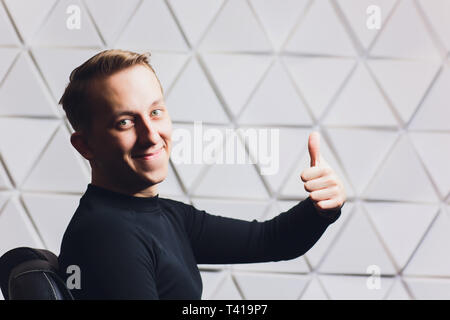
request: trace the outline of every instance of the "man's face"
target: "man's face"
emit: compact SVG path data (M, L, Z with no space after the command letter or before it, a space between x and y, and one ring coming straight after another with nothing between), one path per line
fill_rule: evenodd
M89 137L89 146L94 158L90 160L94 176L100 182L105 185L111 184L117 188L122 188L131 191L143 190L155 184L163 181L167 175L169 158L171 147L172 124L164 100L159 83L154 73L147 67L143 65L136 65L120 71L102 80L96 81L92 91L95 96L92 102L95 106L92 121L92 133ZM155 154L149 157L141 157L145 154Z

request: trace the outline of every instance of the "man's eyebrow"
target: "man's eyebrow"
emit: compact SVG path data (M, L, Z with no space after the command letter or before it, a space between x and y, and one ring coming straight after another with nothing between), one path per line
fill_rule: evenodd
M115 118L125 115L129 115L131 116L136 114L135 112L131 111L123 111L115 114L112 116ZM161 98L156 100L149 106L152 107L161 103L164 103L164 98Z

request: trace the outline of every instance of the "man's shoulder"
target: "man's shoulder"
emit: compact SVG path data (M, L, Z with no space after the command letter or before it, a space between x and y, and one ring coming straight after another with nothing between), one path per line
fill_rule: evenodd
M91 237L105 236L109 235L113 236L119 234L123 234L123 231L132 227L133 223L133 218L131 214L112 212L100 207L92 208L88 206L80 205L75 212L66 229L64 234L63 241L70 238Z
M187 198L173 198L159 197L161 206L167 208L173 207L177 208L184 209L192 207L192 206Z

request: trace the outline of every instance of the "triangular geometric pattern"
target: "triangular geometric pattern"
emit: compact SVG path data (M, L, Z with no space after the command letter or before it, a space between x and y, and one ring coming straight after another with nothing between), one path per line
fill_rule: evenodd
M339 96L336 102L326 117L324 123L328 126L359 126L382 127L395 127L397 122L393 114L369 73L367 69L363 64L359 64L357 68Z
M22 53L15 62L13 66L0 89L0 116L35 116L56 117L58 114L51 97L28 54ZM23 88L27 88L26 94L24 94Z
M427 95L421 107L413 119L410 128L414 130L437 130L450 131L450 121L447 120L450 118L450 109L448 106L448 102L450 98L450 90L447 89L450 87L450 60L441 71L435 83Z
M86 5L94 20L94 21L107 45L113 44L135 11L140 1L138 0L130 0L126 1L118 0L85 0ZM109 10L104 10L106 6Z
M334 244L336 242L343 227L348 221L348 220L351 215L355 205L351 202L346 202L341 211L341 217L335 222L328 227L326 231L326 236L322 236L316 243L305 255L306 259L313 269L317 269L317 268L326 255L328 251Z
M398 136L396 132L392 131L386 131L366 129L329 128L327 132L333 145L335 146L336 151L342 162L342 164L358 194L361 194L365 188L390 149Z
M150 0L146 1L141 1L138 9L129 23L122 33L115 45L119 47L138 49L151 48L151 50L167 50L179 52L184 52L188 50L188 46L174 20L169 9L163 0Z
M2 164L0 162L0 189L11 189L12 187L12 185L8 176Z
M450 51L450 23L448 18L450 10L450 2L446 0L436 0L432 1L424 0L419 0L418 2L423 9L429 21L434 28L435 33L436 32L448 51Z
M416 61L380 60L369 60L368 64L383 89L384 90L404 122L407 123L416 109L434 77L440 65L435 63Z
M308 276L296 275L267 274L263 273L255 274L239 272L234 272L233 274L243 294L245 299L250 300L297 300L300 296L310 280Z
M307 287L301 297L301 300L327 300L329 299L320 282L317 276L313 276Z
M35 33L44 21L51 9L55 4L57 0L39 0L35 1L21 0L4 0L5 3L11 15L14 22L20 33L22 38L27 42L32 39ZM0 38L4 38L1 34Z
M278 191L287 175L298 175L297 171L291 171L296 162L297 163L307 147L307 143L309 130L292 128L258 128L258 130L267 130L267 140L263 131L258 131L258 140L254 144L250 138L246 140L251 155L259 168L263 178L268 184L273 192ZM272 138L276 136L272 130L278 130L279 139L274 141ZM252 128L240 127L245 131L246 129L250 130L248 136L251 137ZM275 141L278 146L275 145Z
M7 14L4 9L3 6L0 6L0 45L2 46L6 45L11 46L18 46L20 43L16 33L9 19Z
M353 30L362 44L363 48L367 49L383 27L394 6L398 2L395 0L338 0L338 4L344 13ZM380 12L380 29L374 28L370 28L366 25L371 22L371 18L375 18L373 11L366 12L371 6L375 6L379 8Z
M405 281L415 299L420 300L450 300L450 280L448 279L419 278L405 278Z
M291 53L313 54L337 56L354 56L356 53L352 42L337 15L330 0L315 0L308 10L306 16L288 42L284 50Z
M208 300L217 288L221 281L223 281L226 275L226 273L222 271L218 272L201 271L200 273L202 280L203 286L202 291L202 295L201 299L204 300Z
M23 180L31 168L38 156L44 148L51 136L55 131L59 123L59 120L44 120L13 118L0 118L0 152L3 158L6 168L10 174L15 186L20 186ZM9 138L14 136L14 139Z
M439 53L432 39L426 29L424 22L419 13L414 1L408 1L402 0L395 9L391 17L384 28L370 53L371 57L394 57L424 59L439 59Z
M24 246L38 248L45 248L28 217L17 197L14 197L9 200L0 213L0 256L14 248Z
M228 107L234 116L238 115L244 106L252 92L269 66L271 59L265 56L237 55L213 54L204 54L202 57Z
M157 76L160 81L164 91L164 93L167 93L175 80L180 71L185 64L188 58L188 55L181 53L161 53L150 51L151 55L150 62Z
M388 300L411 300L411 298L404 285L401 280L397 278L392 286L385 299Z
M235 283L231 274L226 274L228 275L225 275L224 279L221 283L221 284L218 288L210 298L210 300L242 300L243 298L241 294L237 288Z
M66 127L61 125L47 147L45 151L36 164L34 168L24 183L22 189L29 191L73 192L77 192L81 193L85 191L86 186L89 182L87 173L84 165L78 157L81 157L69 142L70 140Z
M213 129L217 129L223 131L223 128L216 127L208 125L202 125L198 127L194 125L177 123L174 123L172 137L173 144L171 152L171 159L175 169L178 172L180 179L186 190L192 191L194 182L198 179L200 173L204 171L207 165L202 158L203 153L199 154L200 158L198 163L195 158L196 152L203 152L207 145L202 139L204 132ZM184 152L190 152L190 155L186 154L188 163L183 162L181 156L184 156ZM190 139L193 140L188 142L181 139ZM185 150L186 147L190 149ZM176 138L178 137L184 137L182 138Z
M373 202L366 202L363 204L381 237L396 263L398 269L403 269L425 234L438 211L438 207L434 205L415 204L405 203ZM405 221L408 221L408 227L404 229ZM399 235L399 230L402 230L400 238Z
M1 211L3 207L6 203L9 198L11 198L11 197L13 193L9 192L2 191L1 193L0 191L0 211Z
M369 274L366 276L349 276L341 277L343 276L323 275L319 276L319 278L331 300L379 300L384 299L388 291L393 286L394 279L390 277L379 277L379 288L368 286L368 280L370 280Z
M199 48L202 52L223 51L260 52L270 52L272 48L264 32L246 1L236 0L227 0L224 6L221 10L218 16L201 43Z
M408 201L423 202L434 202L438 200L437 196L431 185L424 169L411 144L409 137L405 134L398 139L394 147L389 153L386 159L365 192L365 197L369 199L380 200Z
M0 85L6 73L9 69L10 68L12 63L17 55L19 51L18 49L14 48L0 48Z
M188 1L180 0L168 0L168 2L177 17L182 28L192 47L197 46L200 40L218 12L225 0L192 0ZM201 7L201 11L197 9Z
M243 111L239 118L239 124L245 124L272 125L313 125L311 117L299 96L293 84L279 61L275 61L266 75L262 82L256 90L245 109ZM272 89L278 87L277 93Z
M83 4L80 0L60 0L52 10L50 16L45 19L45 22L31 42L32 45L47 46L67 46L71 47L75 46L84 47L98 47L102 46L102 41Z
M250 3L254 9L270 38L276 49L279 50L287 38L288 34L292 29L298 19L303 13L308 1L306 0L284 0L282 5L276 0L250 0Z
M373 228L364 211L359 207L357 207L342 230L339 238L333 244L325 258L319 268L320 273L361 274L367 274L368 267L373 265L377 266L380 270L381 275L392 275L396 273L396 270L385 250L378 236Z
M450 133L410 133L410 136L413 143L417 150L434 182L439 189L441 195L444 197L450 192L450 169L448 165L450 161L450 151L448 147L450 144Z
M233 136L234 130L229 134L224 136L225 142L218 156L219 163L215 163L209 166L207 171L200 182L199 186L194 189L192 195L199 196L214 196L220 198L224 197L237 198L242 198L244 194L246 198L255 199L265 199L268 195L267 190L262 182L255 165L249 162L249 157L245 150L241 140L237 135L234 139ZM243 163L237 162L243 154L245 162ZM231 155L231 163L227 163L227 158ZM230 147L232 151L229 153Z
M0 0L0 254L17 246L45 247L58 255L62 235L92 174L90 164L70 144L73 129L58 102L74 68L98 52L114 48L152 54L150 61L161 83L176 137L180 127L191 137L190 147L212 148L211 137L230 128L239 136L237 150L256 164L176 164L177 150L173 148L166 178L158 186L159 196L190 204L208 212L237 219L267 221L288 210L309 196L299 175L311 164L306 139L312 130L322 132L321 153L343 182L347 196L341 217L329 227L309 251L295 259L263 263L198 265L203 282L202 299L236 300L257 298L294 299L448 299L450 261L441 249L449 246L450 206L449 136L450 132L450 4L447 0L140 0ZM279 145L267 151L264 160L249 142L247 129L280 130ZM379 266L382 275L380 289L369 289L370 265ZM267 160L279 154L277 174L263 174L263 169L270 169ZM368 29L376 14L370 8L376 6L381 10L380 29ZM195 136L194 123L203 123L205 136ZM222 144L215 157L229 153ZM81 29L75 28L78 12Z
M320 118L327 107L332 101L338 90L343 84L344 80L349 76L350 72L355 66L355 61L352 59L340 59L334 58L284 57L283 60L288 65L288 70L298 87L309 107L316 118Z
M33 47L32 52L53 94L56 103L58 103L63 93L66 86L69 82L69 76L72 70L80 65L89 58L99 52L98 50L86 49L81 50L79 49L59 48L37 47ZM61 111L62 107L57 109Z
M441 249L450 246L450 235L448 231L450 227L450 217L447 211L441 211L437 216L418 249L404 271L404 275L413 276L437 276L446 277L450 276L450 259L449 255L443 254Z
M48 249L57 255L59 255L60 246L64 232L79 204L80 195L60 195L38 194L31 194L23 193L23 198L25 205L29 212L31 217L39 230Z
M202 121L210 123L214 123L225 124L229 122L228 118L216 95L210 85L197 60L195 58L190 61L185 69L174 84L166 100L172 121L186 121L190 122L197 121ZM201 96L197 92L202 92Z

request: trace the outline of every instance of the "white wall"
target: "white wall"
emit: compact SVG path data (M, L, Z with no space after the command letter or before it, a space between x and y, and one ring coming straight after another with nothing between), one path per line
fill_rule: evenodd
M176 165L161 187L161 195L188 202L213 213L248 219L266 219L288 209L306 196L299 175L308 161L306 145L307 135L315 128L321 131L325 157L345 180L349 198L341 217L305 256L291 261L248 265L201 265L205 299L405 299L450 298L450 215L450 121L450 0L247 0L69 0L0 0L0 254L18 246L45 247L58 254L62 234L90 178L90 167L69 143L71 127L57 103L67 82L70 71L96 52L112 47L151 52L153 64L165 90L168 107L175 127L191 128L194 120L202 120L207 127L267 127L280 129L280 173L275 176L260 176L254 165L232 166ZM377 5L381 10L381 30L369 30L366 25L368 5ZM70 30L66 26L70 4L80 9L81 29ZM382 275L380 289L369 289L367 267L377 265Z

